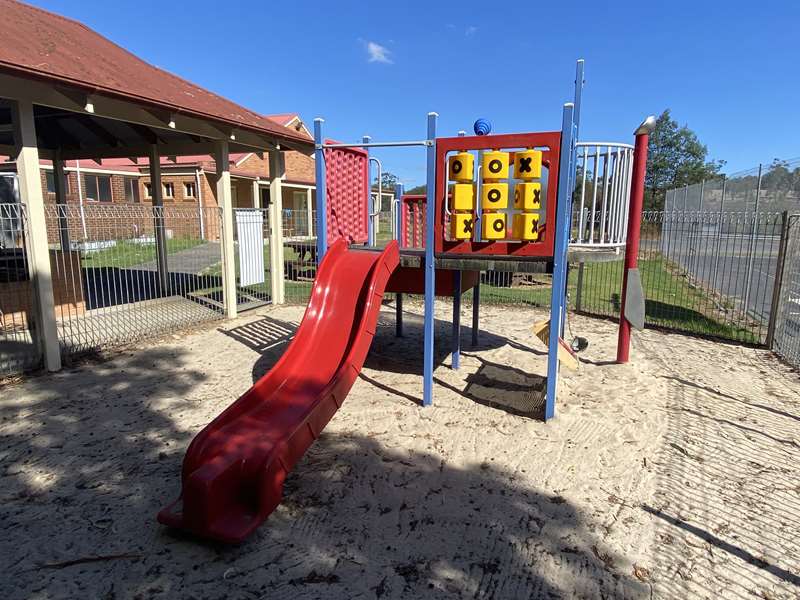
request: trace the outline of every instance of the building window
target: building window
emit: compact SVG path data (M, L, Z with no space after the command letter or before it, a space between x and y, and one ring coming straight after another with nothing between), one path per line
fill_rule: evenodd
M151 183L147 182L148 183L144 183L145 194L145 198L150 199L152 198L152 187Z
M46 191L49 193L56 194L55 185L55 175L54 171L45 171L46 187ZM71 188L69 178L65 172L64 180L65 178L65 193L71 193Z
M183 184L184 188L184 196L187 198L196 198L196 186L195 182L186 182Z
M112 202L111 177L100 175L87 175L84 176L87 199L91 201L106 202Z
M168 198L169 199L174 198L174 183L163 183L162 186L163 194L164 198Z
M125 193L125 201L129 203L136 203L140 202L138 178L132 177L124 177L123 181Z

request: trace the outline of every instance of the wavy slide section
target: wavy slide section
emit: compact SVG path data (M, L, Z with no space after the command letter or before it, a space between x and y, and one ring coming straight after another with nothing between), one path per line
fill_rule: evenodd
M390 276L400 263L397 243L393 242L381 253L348 249L346 242L341 240L331 246L320 265L306 312L294 338L281 358L253 387L204 428L194 439L187 450L182 469L182 491L180 497L157 515L161 523L205 537L229 543L242 541L265 520L281 501L283 484L288 473L316 439L345 399L363 365L374 335L383 294Z

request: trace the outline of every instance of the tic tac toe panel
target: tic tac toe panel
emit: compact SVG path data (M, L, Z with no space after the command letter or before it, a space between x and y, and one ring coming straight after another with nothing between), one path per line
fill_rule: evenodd
M457 256L472 255L547 258L553 256L561 136L560 132L531 133L436 138L436 196L435 251L438 255ZM475 193L467 200L466 192L458 193L455 185L474 187Z

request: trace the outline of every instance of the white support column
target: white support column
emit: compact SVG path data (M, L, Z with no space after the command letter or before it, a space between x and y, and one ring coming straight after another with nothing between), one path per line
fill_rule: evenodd
M259 196L260 198L260 192L259 183L257 179L253 181L252 188L252 206L256 209L260 207Z
M53 172L56 203L58 214L59 239L62 252L69 252L70 248L70 237L68 225L66 190L66 181L64 169L64 163L61 158L60 151L56 149L53 160Z
M234 226L229 160L229 149L227 141L223 140L217 142L214 159L216 163L217 177L216 190L218 203L222 211L222 264L223 296L226 316L231 319L237 316L236 286L235 271L235 254L233 230Z
M309 237L314 235L313 208L312 188L308 187L306 191L306 201L307 221L308 225L307 228Z
M39 156L32 103L28 101L12 102L15 143L19 150L16 161L21 202L27 209L28 226L30 234L26 243L30 275L33 284L34 294L33 314L39 343L42 349L45 368L50 371L57 371L61 369L61 360L55 312L53 288L44 201L39 164Z
M282 202L282 180L285 175L285 163L283 153L273 149L269 154L270 188L270 199L271 203L270 210L271 233L270 242L270 264L272 299L273 304L282 304L285 300L284 251L283 241Z

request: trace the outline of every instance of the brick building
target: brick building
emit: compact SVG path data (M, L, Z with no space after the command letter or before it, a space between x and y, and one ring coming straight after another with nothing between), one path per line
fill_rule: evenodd
M148 159L110 158L98 162L90 160L65 161L66 199L68 205L96 206L125 205L139 206L153 204ZM216 196L217 169L213 157L206 155L161 157L162 198L165 207L178 207L211 209L219 206ZM315 175L313 157L297 151L286 151L285 156L285 175L282 187L282 203L287 227L305 235L311 234ZM229 163L233 207L241 208L250 207L267 208L270 202L270 177L268 157L263 152L230 153ZM55 204L56 198L53 164L50 160L41 160L42 187L46 204ZM294 114L268 115L269 120L291 128L310 140L311 135L298 115ZM4 160L0 164L0 175L16 173L15 162ZM71 237L80 239L79 223L70 223ZM0 196L11 196L13 185L0 186ZM213 239L219 236L219 231L209 231L204 237ZM48 233L52 241L56 241L58 232L52 231ZM0 202L13 202L14 198L4 197Z

